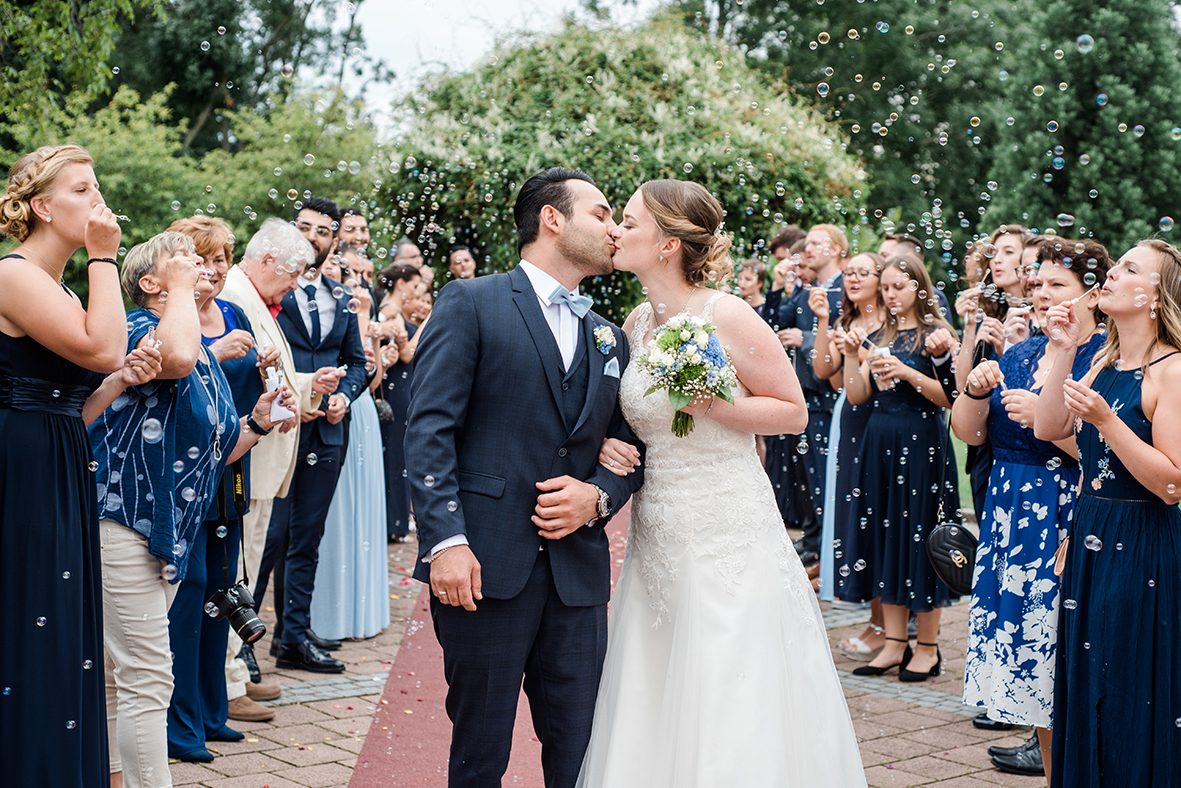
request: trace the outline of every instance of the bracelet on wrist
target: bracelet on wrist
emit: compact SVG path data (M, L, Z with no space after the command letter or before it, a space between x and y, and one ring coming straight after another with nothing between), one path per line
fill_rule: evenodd
M261 437L269 434L274 428L265 429L254 419L253 414L248 414L245 418L247 428Z
M459 545L450 545L438 550L422 559L423 563L431 564L435 560L444 553Z
M118 263L116 259L104 257L93 257L88 259L87 264L88 265L98 262L107 263L114 265L117 267Z
M716 398L711 396L711 400L709 405L703 415L704 416L708 416L709 412L711 411Z
M991 398L992 391L991 390L982 395L976 395L972 394L969 387L965 386L963 393L966 396L970 399L980 401L987 400Z

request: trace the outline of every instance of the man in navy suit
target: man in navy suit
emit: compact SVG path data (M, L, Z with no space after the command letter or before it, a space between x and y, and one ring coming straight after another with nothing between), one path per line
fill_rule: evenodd
M522 676L538 738L547 788L573 787L589 739L606 646L606 606L610 592L610 556L604 524L642 483L642 470L620 478L598 464L599 448L608 435L641 446L623 419L616 396L629 351L622 331L588 310L590 299L576 292L583 277L611 274L613 211L588 175L555 167L526 181L513 208L522 263L509 273L451 282L442 290L417 349L405 449L421 550L414 577L431 585L434 628L444 651L444 670L449 686L446 707L453 724L449 769L450 787L498 786L507 767Z
M311 406L303 412L294 475L287 498L276 498L255 593L260 601L271 570L282 557L283 572L276 571L276 637L280 642L275 652L278 667L326 673L344 672L343 663L327 655L310 629L310 604L326 516L337 484L345 443L345 430L342 421L352 400L363 390L366 360L355 314L347 310L348 294L338 293L341 285L319 275L319 266L336 246L335 233L341 216L336 205L328 199L313 197L296 213L296 228L303 232L316 250L316 261L281 302L282 309L276 319L291 348L297 373L311 376L312 397L304 399Z

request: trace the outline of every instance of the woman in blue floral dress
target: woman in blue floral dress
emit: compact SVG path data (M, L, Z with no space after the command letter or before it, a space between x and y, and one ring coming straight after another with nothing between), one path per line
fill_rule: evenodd
M980 539L976 557L965 669L964 703L986 709L989 718L1003 723L1038 727L1044 762L1048 762L1060 598L1054 568L1054 553L1069 530L1079 472L1070 445L1064 447L1034 438L1034 414L1038 398L1057 351L1044 333L1011 347L998 361L985 360L968 375L965 395L957 399L952 411L952 429L968 446L991 442L994 458L980 522ZM1074 299L1083 338L1073 364L1073 377L1082 378L1106 335L1097 322L1102 316L1096 305L1100 296L1093 286L1104 278L1111 262L1104 247L1091 240L1079 242L1056 239L1043 243L1038 252L1039 274L1033 294L1036 321L1043 329L1049 308Z

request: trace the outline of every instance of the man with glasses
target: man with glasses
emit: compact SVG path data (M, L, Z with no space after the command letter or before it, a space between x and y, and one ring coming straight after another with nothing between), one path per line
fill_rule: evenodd
M343 244L348 244L360 250L366 250L370 241L370 233L366 217L355 206L344 209L340 223L338 234L339 241Z
M312 245L316 253L316 257L312 267L318 268L335 249L337 242L336 234L341 222L341 212L333 201L320 197L312 197L306 201L296 213L293 222L296 228Z

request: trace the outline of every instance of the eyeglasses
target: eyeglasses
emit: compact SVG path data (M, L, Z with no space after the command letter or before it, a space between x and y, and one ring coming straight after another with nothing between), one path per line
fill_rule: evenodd
M844 273L845 278L851 278L860 280L864 280L870 278L875 278L879 275L875 272L867 269L860 270L852 269L847 269Z
M332 231L329 227L323 226L314 226L306 222L297 222L295 226L302 234L312 230L318 235L322 237L328 237L332 235Z

